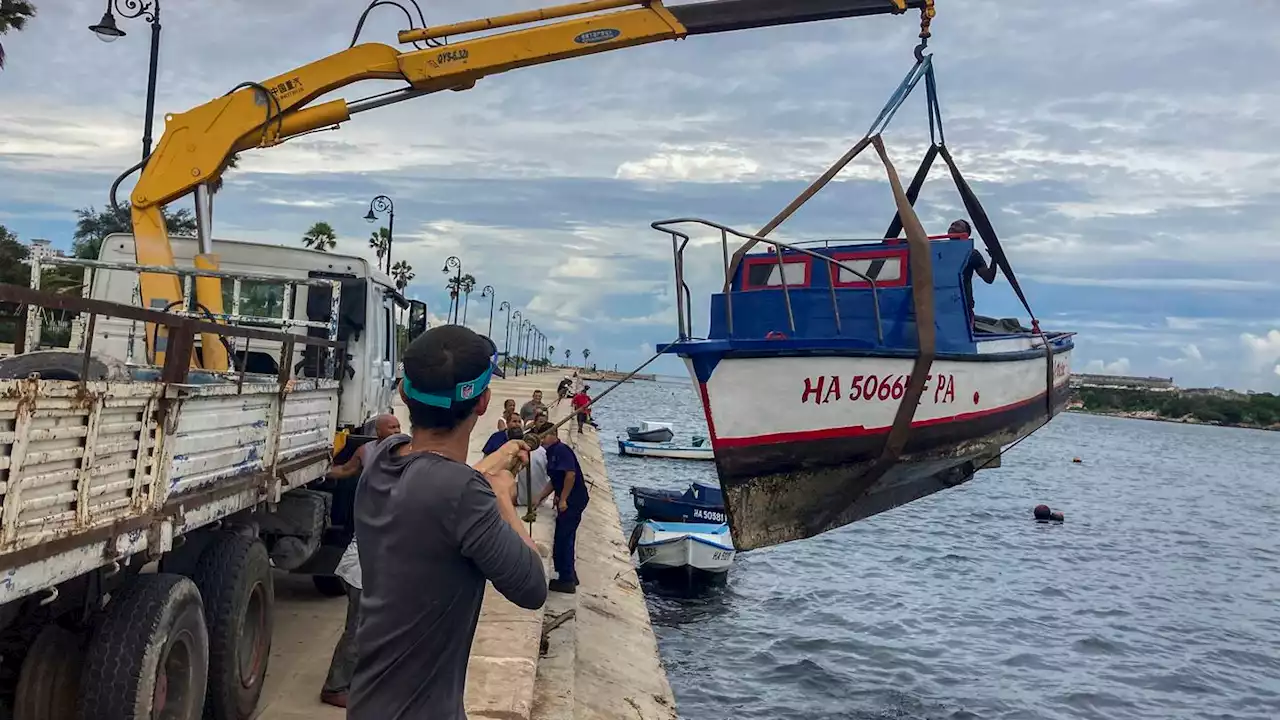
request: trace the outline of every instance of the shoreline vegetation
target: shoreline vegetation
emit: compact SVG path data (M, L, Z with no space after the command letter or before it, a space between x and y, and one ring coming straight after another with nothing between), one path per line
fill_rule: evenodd
M1116 388L1078 387L1074 391L1066 411L1079 413L1170 422L1280 431L1280 395L1268 393L1240 393L1215 389L1153 390Z

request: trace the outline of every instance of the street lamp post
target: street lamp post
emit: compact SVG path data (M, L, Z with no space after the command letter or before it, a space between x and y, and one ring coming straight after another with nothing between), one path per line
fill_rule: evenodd
M523 316L521 311L517 310L513 314L516 319L514 326L517 332L516 358L520 357L520 340L523 324ZM515 367L516 377L519 373L519 363L515 362Z
M530 355L530 349L532 342L532 338L534 330L534 326L532 322L528 322L528 325L525 329L525 353ZM526 366L525 375L529 374L530 365L526 361Z
M506 330L504 338L504 364L510 361L509 349L511 314L511 307L508 301L503 301L499 306L499 311L505 310L507 314L506 321Z
M450 322L457 325L458 309L460 299L462 268L461 260L455 256L450 256L445 262L442 272L447 274L451 268L456 268L456 274L451 292L452 318Z
M142 18L150 23L151 36L150 58L144 127L142 156L144 160L150 155L151 151L156 84L158 71L158 55L161 29L160 20L160 9L158 0L126 0L122 3L118 0L107 0L104 14L98 23L89 27L102 42L111 42L127 34L117 26L113 10L126 19Z
M491 339L495 294L495 289L490 285L486 285L482 290L481 298L488 297L490 300L490 306L488 328L487 336Z
M394 233L394 205L392 200L384 195L378 195L372 199L368 213L363 218L372 223L378 219L376 214L387 213L389 218L387 244L385 251L385 263L386 273L390 275L392 266L391 255Z

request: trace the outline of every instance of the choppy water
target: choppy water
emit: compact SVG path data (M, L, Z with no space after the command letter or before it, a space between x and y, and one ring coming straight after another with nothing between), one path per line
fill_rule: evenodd
M648 593L649 606L682 718L687 720L895 718L1280 718L1280 434L1065 414L1005 456L1003 468L983 472L971 483L822 536L739 556L725 589L698 600L679 600ZM679 436L706 432L696 397L689 384L635 382L613 392L597 408L609 471L626 523L635 515L627 489L632 484L681 488L694 478L714 479L714 464L619 457L609 440L630 421L665 420L677 423ZM1031 521L1031 507L1043 502L1066 513L1065 525L1041 525Z

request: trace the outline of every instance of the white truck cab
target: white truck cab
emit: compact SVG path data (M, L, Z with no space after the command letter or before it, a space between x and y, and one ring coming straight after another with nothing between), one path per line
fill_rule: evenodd
M339 429L362 427L371 416L390 411L399 371L397 310L409 309L410 303L395 289L393 280L363 258L307 249L215 239L221 272L242 274L246 277L268 276L282 280L337 279L341 284L337 339L347 343L346 357L338 362L342 383L338 420ZM331 321L331 294L325 286L297 286L297 293L288 293L283 285L260 281L241 280L238 307L232 282L223 281L224 306L228 315L277 317L286 329L297 328L300 321L324 322ZM93 343L94 350L122 359L142 360L147 348L138 324L118 318L99 318ZM137 305L137 273L120 270L96 270L90 298ZM134 263L135 253L132 235L114 234L103 240L100 261L125 264ZM246 370L275 375L279 366L278 347L253 348L250 343ZM198 250L196 238L170 237L176 267L190 270ZM315 362L300 346L291 362ZM285 308L286 295L294 294L290 308ZM237 348L235 362L240 366L242 348ZM232 324L257 324L232 318ZM311 328L307 330L322 337L325 333Z

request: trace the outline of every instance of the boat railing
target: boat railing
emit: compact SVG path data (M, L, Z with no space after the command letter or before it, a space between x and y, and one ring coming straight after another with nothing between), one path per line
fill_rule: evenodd
M872 293L872 302L878 343L883 343L883 332L877 284L875 280L846 263L802 246L816 242L836 242L832 241L806 241L787 243L740 231L710 220L688 217L651 222L651 227L670 236L672 243L679 339L684 340L693 337L690 291L684 277L684 251L690 240L690 235L673 227L680 225L699 225L719 231L722 253L726 307L726 323L730 338L734 333L732 274L728 244L730 234L742 240L758 242L773 247L790 330L794 335L796 326L791 297L791 289L787 282L782 250L798 253L821 261L827 268L829 280L828 284L837 334L842 332L842 319L836 291L836 273L845 270L867 283ZM873 242L884 242L883 238Z

